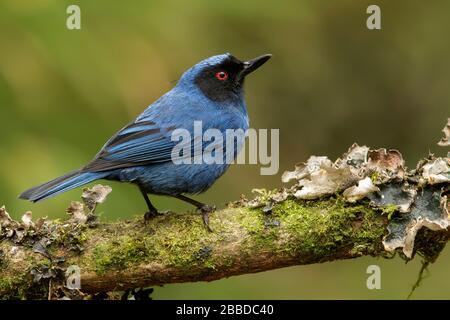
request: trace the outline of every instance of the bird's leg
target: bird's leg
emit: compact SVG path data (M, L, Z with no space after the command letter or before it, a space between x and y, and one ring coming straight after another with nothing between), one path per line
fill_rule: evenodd
M216 208L214 206L210 206L190 198L180 194L180 195L173 196L178 199L184 201L193 205L199 210L201 211L203 220L205 226L208 231L212 232L211 228L209 226L209 213L214 212Z
M147 205L149 211L147 211L144 215L144 221L146 224L149 220L159 214L157 210L153 205L150 200L146 192L143 187L139 186L139 188L142 194Z

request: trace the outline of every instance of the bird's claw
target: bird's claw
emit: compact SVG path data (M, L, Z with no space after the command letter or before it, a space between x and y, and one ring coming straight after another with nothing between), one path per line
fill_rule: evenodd
M168 210L166 211L149 211L144 214L144 224L147 225L149 221L157 216L160 216L168 214L176 214L172 211Z
M161 214L157 211L147 211L144 215L144 223L146 226L148 222L153 218Z
M204 205L201 207L199 207L199 211L200 210L202 214L203 222L207 231L212 232L213 232L209 225L209 213L215 212L216 208L215 206Z

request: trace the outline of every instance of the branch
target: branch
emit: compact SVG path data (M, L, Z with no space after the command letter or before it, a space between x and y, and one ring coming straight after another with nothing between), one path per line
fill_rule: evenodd
M373 150L355 145L341 158L332 163L326 157L312 157L293 171L282 175L285 181L294 179L295 183L291 188L271 191L255 190L259 195L253 200L242 199L210 215L212 233L205 230L200 215L191 213L181 214L171 213L157 216L145 226L141 217L112 223L98 223L93 213L97 204L103 202L110 189L100 186L84 190L83 203L73 202L68 210L72 217L64 222L40 219L34 223L31 219L31 213L26 213L20 222L11 219L3 207L0 211L0 298L54 298L61 297L82 298L89 294L127 290L171 283L198 281L210 281L230 276L257 272L295 265L301 265L355 258L366 255L389 257L401 248L404 259L412 258L417 252L431 262L435 260L449 238L449 226L447 197L450 186L450 159L430 157L420 162L415 170L407 172L399 151ZM71 265L79 266L81 273L81 290L69 290L66 286L64 271Z
M358 257L364 255L379 255L385 253L381 241L384 234L387 220L374 210L362 205L346 205L335 199L317 201L305 201L287 200L273 208L272 214L266 215L261 209L227 208L211 215L210 224L214 232L210 233L205 230L199 215L189 214L169 214L155 218L145 227L141 218L120 222L100 224L94 228L82 227L74 225L59 225L58 238L66 234L73 239L58 239L48 251L53 257L65 257L65 265L78 265L81 269L81 291L88 293L115 291L171 283L194 281L209 281L240 274L256 272L300 264L306 264ZM3 241L0 246L4 256L0 276L0 297L28 294L20 289L33 287L30 270L38 266L49 265L47 257L35 253L32 246L17 245L9 241ZM69 247L74 241L85 249L78 254Z

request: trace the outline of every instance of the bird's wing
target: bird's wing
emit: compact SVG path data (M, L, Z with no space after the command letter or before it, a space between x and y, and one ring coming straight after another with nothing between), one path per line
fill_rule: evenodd
M171 127L163 128L151 120L146 119L142 119L128 125L122 129L106 143L102 149L92 161L84 168L84 171L95 172L104 171L141 165L171 161L171 152L176 142L170 140L171 132L177 128Z

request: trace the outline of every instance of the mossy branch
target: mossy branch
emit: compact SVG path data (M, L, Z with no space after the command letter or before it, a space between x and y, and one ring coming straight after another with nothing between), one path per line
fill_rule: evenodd
M231 276L256 272L295 265L300 265L360 257L365 255L387 256L382 244L382 238L386 233L387 217L367 203L350 204L337 197L311 201L288 199L274 206L269 214L260 209L252 209L241 207L232 207L212 213L210 223L214 233L206 232L199 214L169 214L156 217L145 226L141 218L118 222L98 224L94 227L69 223L56 223L53 232L57 237L44 252L34 245L16 244L11 241L1 241L0 298L47 298L50 279L57 278L60 266L78 265L81 271L81 292L85 294L138 288L171 283L194 281L209 281ZM430 249L433 243L444 243L447 239L446 231L437 241L435 232L428 235L430 241L422 241ZM42 280L33 282L40 272ZM52 274L44 281L50 270L55 270ZM63 284L56 289L64 289ZM83 248L79 253L76 247ZM53 294L57 295L54 287Z
M355 257L368 254L377 255L384 251L381 240L385 232L386 219L371 209L361 205L348 206L331 199L312 202L288 200L276 206L269 216L259 209L230 208L219 211L211 215L210 224L214 233L206 231L199 216L192 214L169 214L157 217L145 226L141 218L123 222L103 223L93 228L81 225L76 239L84 249L79 254L66 249L63 237L48 250L51 256L65 257L65 265L78 265L81 271L81 291L90 293L129 289L169 283L193 281L208 281L236 275L273 269L298 264L306 264ZM33 287L30 269L43 264L51 264L47 257L35 253L32 247L17 245L9 241L1 241L0 249L3 253L0 275L0 296L17 296L25 293L21 288ZM67 234L73 234L72 230L67 230Z

